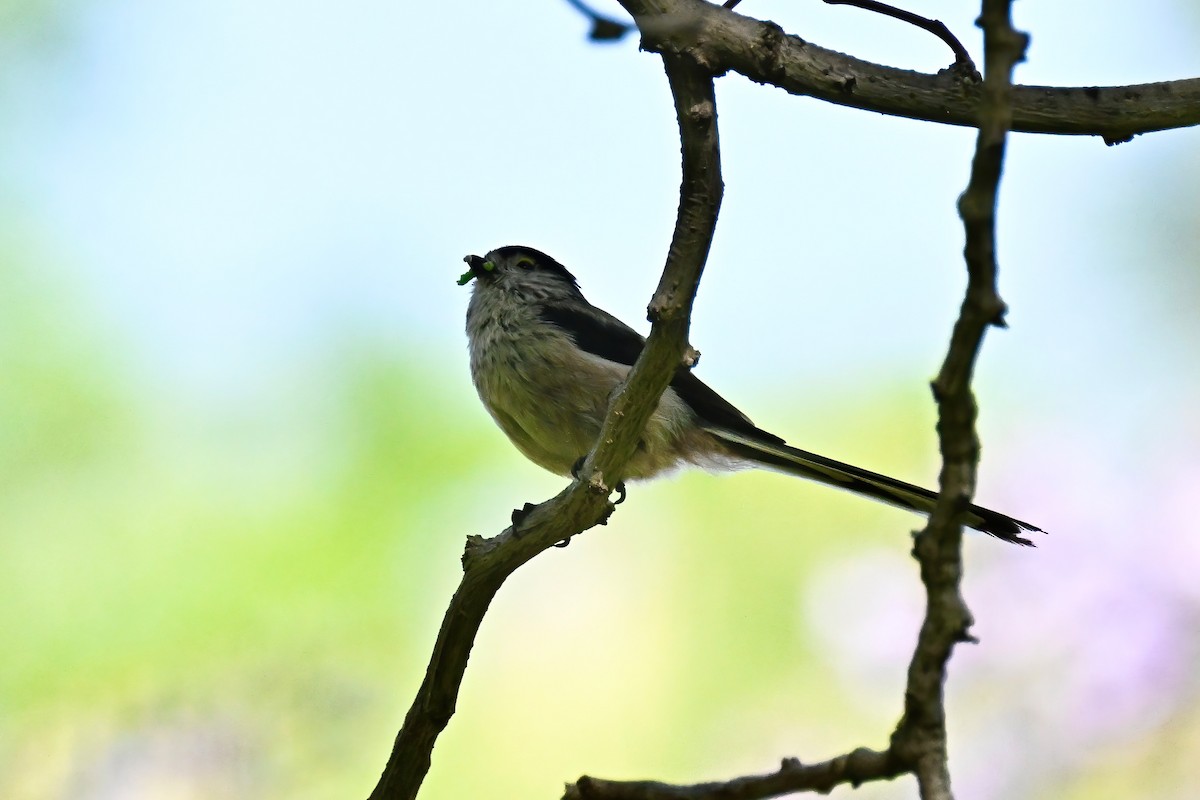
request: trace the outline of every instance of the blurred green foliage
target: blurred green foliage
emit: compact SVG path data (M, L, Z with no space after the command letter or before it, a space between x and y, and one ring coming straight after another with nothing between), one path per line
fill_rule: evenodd
M0 453L0 603L8 652L0 664L0 797L345 796L349 786L368 790L427 657L442 605L457 577L459 548L474 514L498 531L509 507L533 496L505 471L518 464L470 397L450 396L442 378L376 345L360 342L305 367L300 378L239 408L199 411L148 389L121 356L122 344L28 252L5 250L0 298ZM547 792L572 770L601 769L608 758L689 772L724 748L726 724L759 738L758 716L839 719L837 694L787 691L834 678L797 633L797 585L819 559L849 546L819 532L852 518L896 521L893 513L774 477L717 479L698 474L658 488L640 487L612 523L521 572L503 593L479 643L458 716L438 751L428 797ZM881 421L859 428L860 437L884 439ZM671 733L681 725L705 735L680 738ZM527 751L532 741L544 748L531 767ZM639 728L637 737L612 736L628 724ZM646 750L649 730L659 730L659 745Z
M43 786L44 771L71 765L58 779L90 782L89 771L104 770L106 748L146 726L203 724L209 718L225 719L237 741L251 745L254 785L268 777L272 760L296 779L353 755L372 767L380 756L353 742L376 713L383 728L371 738L382 747L396 702L392 686L379 698L369 688L380 674L412 676L421 656L407 653L409 639L429 632L413 614L432 599L429 561L434 555L453 568L453 547L440 528L438 509L457 477L477 467L480 456L470 440L480 429L461 420L462 405L436 396L433 379L380 353L360 352L311 373L313 390L334 393L334 402L318 404L286 395L262 398L239 419L210 418L167 405L140 390L119 360L119 343L90 326L88 310L46 279L48 272L11 247L3 253L0 295L0 594L7 654L0 662L0 741L6 744L0 796L37 797L22 786ZM63 787L48 796L76 796Z
M9 245L0 264L0 625L7 650L0 662L0 796L17 800L57 798L345 797L367 794L426 664L442 609L455 583L463 535L500 530L510 507L549 496L562 484L524 463L489 424L467 387L376 341L342 340L292 374L234 405L188 403L152 387L123 356L129 350L32 250ZM559 783L583 773L690 781L768 770L781 755L829 756L862 744L880 746L900 711L904 666L920 612L920 592L903 535L918 519L778 475L687 476L637 487L610 523L534 560L503 588L480 634L454 720L438 745L423 798L557 796ZM919 384L815 409L757 403L761 422L821 420L820 430L801 432L808 446L905 475L932 472L932 408ZM955 661L960 694L951 701L968 762L994 716L1009 714L988 680L972 682L969 652ZM1119 796L1101 787L1140 785L1149 773L1187 779L1191 766L1152 751L1056 786L1079 797ZM980 537L970 540L976 563L1023 557ZM1181 748L1194 745L1198 720L1186 716L1162 734ZM991 649L988 663L1026 659L1024 651ZM907 795L898 784L862 789L866 797Z

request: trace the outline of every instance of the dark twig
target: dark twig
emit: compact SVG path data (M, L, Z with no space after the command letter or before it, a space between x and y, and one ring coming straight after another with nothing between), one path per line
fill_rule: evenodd
M972 74L977 74L973 62L965 48L942 21L922 17L914 13L872 0L823 0L826 4L837 5L849 5L904 21L934 34L949 46L955 56L954 67L963 70L968 70ZM733 10L741 0L728 0L723 5L724 9Z
M911 12L891 6L875 0L823 0L826 4L837 5L849 5L904 21L934 34L950 47L955 57L954 66L963 69L969 69L973 74L975 71L973 61L963 45L941 21L923 17Z
M870 781L892 779L908 771L906 766L896 761L889 753L860 748L848 754L817 764L805 765L794 759L785 759L779 770L769 774L744 777L725 782L716 782L688 785L675 785L652 781L613 781L584 777L567 787L562 800L762 800L802 791L825 793L842 784L857 786Z
M601 14L580 0L566 0L566 2L590 20L592 25L588 38L594 41L617 41L636 28L633 24L619 21Z

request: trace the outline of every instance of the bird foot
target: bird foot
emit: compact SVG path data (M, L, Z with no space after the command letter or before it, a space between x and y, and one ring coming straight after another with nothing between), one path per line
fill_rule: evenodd
M626 487L624 481L618 481L613 488L619 495L618 499L612 504L619 505L625 501L627 497ZM580 472L588 455L586 454L577 459L572 466L571 471L571 475L577 480L581 479ZM593 488L597 488L600 482L597 481Z
M536 507L536 505L528 502L520 509L513 509L511 519L514 530L514 534L517 534L520 527L528 516Z

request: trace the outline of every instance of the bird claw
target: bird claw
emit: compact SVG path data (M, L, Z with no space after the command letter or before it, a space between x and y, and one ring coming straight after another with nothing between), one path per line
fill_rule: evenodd
M531 512L536 508L536 505L528 502L520 509L513 509L511 517L512 524L514 529L515 534L518 529Z
M625 501L627 497L627 493L624 481L618 481L612 489L618 493L619 497L613 504L618 506ZM572 466L571 471L571 475L577 480L581 479L580 472L588 455L586 454L577 459ZM592 488L599 488L600 482L595 480Z

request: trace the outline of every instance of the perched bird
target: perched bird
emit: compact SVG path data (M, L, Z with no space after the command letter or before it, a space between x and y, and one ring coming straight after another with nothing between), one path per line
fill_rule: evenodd
M529 460L558 475L569 475L594 445L606 414L611 392L623 381L645 345L642 335L585 299L574 276L554 258L527 246L504 246L483 256L465 256L469 268L458 283L474 282L466 317L472 378L484 406L511 441ZM926 515L934 509L936 493L902 481L786 445L783 439L755 426L748 417L681 365L664 393L624 474L627 479L647 479L686 464L717 471L749 466L777 470L840 488ZM972 504L962 514L963 524L1013 543L1032 545L1022 532L1042 530L1033 525Z

